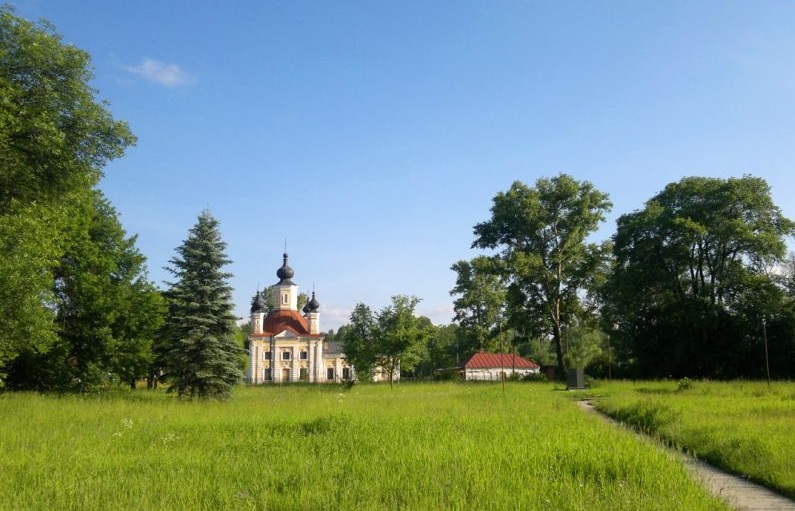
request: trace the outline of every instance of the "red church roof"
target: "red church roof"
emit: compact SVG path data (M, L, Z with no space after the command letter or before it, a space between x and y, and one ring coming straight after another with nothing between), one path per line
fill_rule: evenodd
M511 354L476 353L464 365L464 369L481 369L504 368L529 369L538 369L539 367L535 362L526 359L517 355Z
M299 312L291 310L274 310L268 314L264 321L262 336L275 335L287 330L297 335L305 336L310 335L308 325L306 320Z

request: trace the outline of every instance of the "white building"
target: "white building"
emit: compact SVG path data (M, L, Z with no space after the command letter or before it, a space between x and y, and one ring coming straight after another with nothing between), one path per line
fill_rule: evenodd
M348 380L353 377L353 369L348 365L338 344L326 341L320 330L319 305L314 294L300 313L297 306L298 286L291 280L295 272L287 264L288 256L285 252L282 266L277 272L279 282L272 287L272 310L266 315L265 298L258 291L251 309L251 332L248 338L249 359L246 374L246 382L255 384L290 382L330 383Z
M463 367L464 376L466 380L475 380L498 381L509 378L513 375L520 377L524 377L530 374L538 374L541 368L535 362L513 354L476 353L467 361Z

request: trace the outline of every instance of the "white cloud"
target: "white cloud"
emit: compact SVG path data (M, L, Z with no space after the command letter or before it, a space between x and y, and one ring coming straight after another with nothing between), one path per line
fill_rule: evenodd
M187 85L191 85L197 82L197 78L183 70L178 65L165 63L152 59L146 58L140 64L132 66L125 66L124 69L133 74L167 87L174 87Z
M421 302L416 315L419 316L425 316L429 318L433 324L438 326L450 324L455 314L454 308L452 302L447 302L434 304L430 304L426 307L423 307Z

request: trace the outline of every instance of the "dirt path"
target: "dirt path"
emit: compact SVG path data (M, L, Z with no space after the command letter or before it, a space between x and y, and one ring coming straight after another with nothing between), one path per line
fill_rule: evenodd
M707 487L713 494L723 499L737 511L795 511L795 502L746 479L729 474L706 463L681 453L675 452L682 458L683 462L694 477ZM589 401L578 401L579 406L588 412L597 414L605 420L614 424L619 424L596 410Z

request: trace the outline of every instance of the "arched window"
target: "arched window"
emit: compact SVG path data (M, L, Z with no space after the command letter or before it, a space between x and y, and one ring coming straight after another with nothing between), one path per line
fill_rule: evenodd
M289 297L287 293L284 293L282 298L282 302L284 305L288 304L288 299Z

